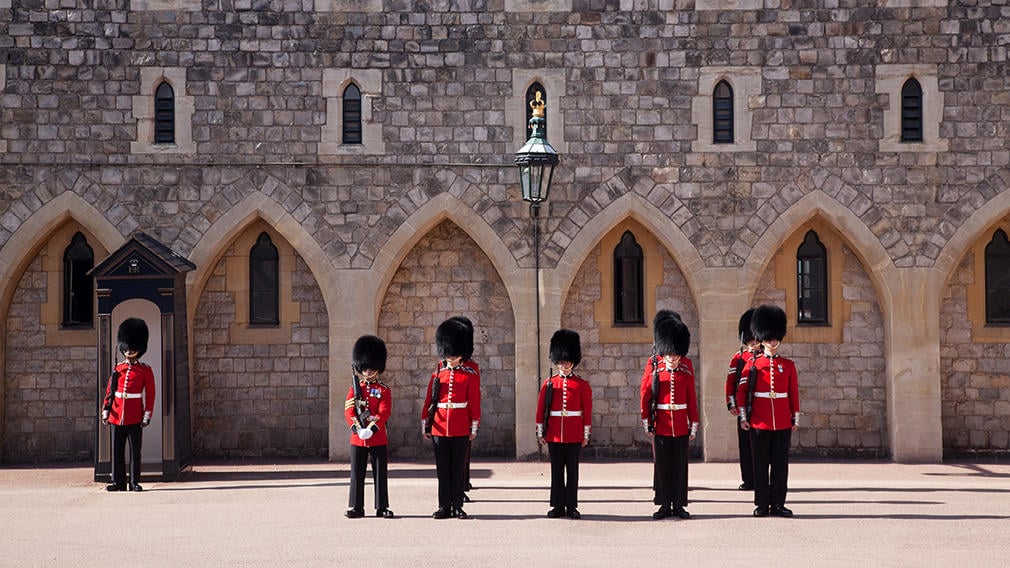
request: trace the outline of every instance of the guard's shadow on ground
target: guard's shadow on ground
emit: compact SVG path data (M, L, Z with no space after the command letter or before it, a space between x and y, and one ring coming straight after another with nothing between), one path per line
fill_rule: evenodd
M161 484L156 490L187 491L281 488L316 487L346 487L349 482L350 473L346 467L326 467L318 469L309 469L302 467L285 468L273 465L257 470L254 466L237 470L209 466L197 466L182 475L175 484ZM391 470L387 476L391 479L434 477L433 468ZM371 469L366 472L367 479L371 479ZM489 477L490 472L486 470Z

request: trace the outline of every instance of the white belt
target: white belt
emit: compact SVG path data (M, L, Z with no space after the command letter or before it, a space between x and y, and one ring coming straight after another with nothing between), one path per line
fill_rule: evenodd
M451 402L441 403L441 402L437 404L438 409L439 408L453 409L466 408L467 406L467 402Z
M116 391L115 394L115 398L128 399L138 399L143 397L143 393L125 393Z
M755 392L753 397L762 398L777 399L781 399L788 398L788 393L768 392Z
M551 411L549 415L553 417L555 416L559 417L572 416L582 416L582 411L573 411L564 410L560 411Z
M657 410L687 410L687 404L657 404Z

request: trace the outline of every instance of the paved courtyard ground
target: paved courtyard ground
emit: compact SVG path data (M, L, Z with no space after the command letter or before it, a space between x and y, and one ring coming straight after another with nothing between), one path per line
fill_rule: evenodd
M108 494L93 478L92 467L0 467L0 565L7 567L315 566L406 567L425 566L621 566L768 566L777 568L798 566L1010 566L1010 464L963 463L936 465L903 465L887 463L792 463L788 504L797 515L792 519L752 517L751 494L738 491L738 468L733 464L691 463L690 520L652 521L650 462L587 462L582 465L581 520L546 519L549 475L547 463L474 461L469 520L432 520L436 491L433 463L391 463L390 495L396 519L346 519L348 467L341 463L236 463L198 464L181 482L144 482L146 492ZM371 515L371 484L366 484L366 501Z

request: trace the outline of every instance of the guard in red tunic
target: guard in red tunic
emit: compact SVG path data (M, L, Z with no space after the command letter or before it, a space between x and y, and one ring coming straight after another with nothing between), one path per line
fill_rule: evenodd
M740 349L731 359L725 386L725 391L728 411L734 416L737 424L738 446L741 476L742 482L738 489L746 491L753 491L753 465L750 445L749 432L741 427L740 413L736 403L736 396L741 380L747 381L742 371L760 347L751 330L751 318L754 311L752 307L743 313L738 323L738 332L741 345Z
M464 324L468 329L470 338L469 343L472 352L462 354L464 365L473 369L479 374L479 365L472 358L474 327L472 321L463 315L450 318L458 321ZM471 468L471 462L472 440L468 440L465 458L464 491L463 498L464 502L470 502L471 500L466 492L472 490L471 478L470 474Z
M476 437L481 415L480 375L478 371L466 363L465 355L472 352L472 336L467 326L457 319L449 319L440 324L436 331L436 345L440 355L445 361L431 377L422 409L421 422L423 435L433 441L438 481L438 509L431 515L436 519L455 517L463 519L469 517L462 507L463 502L467 444Z
M546 514L550 518L558 518L566 515L573 519L580 519L578 508L579 465L581 449L589 443L592 423L592 391L588 382L572 372L581 360L580 336L576 332L562 328L553 334L550 343L550 359L559 372L544 382L540 390L536 415L536 434L540 445L547 443L551 464L550 511Z
M689 441L696 437L699 420L693 364L686 356L690 342L690 333L686 325L677 316L657 317L654 321L654 348L656 355L649 360L641 381L641 414L643 426L654 443L655 475L655 502L661 506L652 516L656 520L674 516L683 519L691 518L685 508L687 501L687 477Z
M155 383L153 371L149 366L139 361L146 351L149 337L149 330L143 319L129 318L120 323L117 333L118 348L127 359L116 365L108 384L101 414L102 424L111 424L113 452L112 469L112 483L106 486L106 491L143 491L139 483L141 468L142 429L150 424L155 402ZM127 484L125 469L125 448L129 440L131 455L129 484Z
M797 430L800 411L799 391L795 364L777 353L786 332L786 313L777 306L764 305L755 309L752 318L752 330L756 339L761 342L763 350L753 358L743 372L748 379L741 384L736 398L741 417L741 427L749 431L754 465L755 516L764 517L770 515L790 517L794 514L785 505L788 482L788 467L791 433Z
M373 335L364 335L357 340L352 351L352 383L345 402L345 418L351 430L351 448L349 508L344 515L349 518L359 518L364 516L364 480L367 463L371 461L374 489L374 500L377 517L392 518L394 513L389 509L388 486L387 422L392 412L391 390L378 379L385 370L387 350L383 340Z

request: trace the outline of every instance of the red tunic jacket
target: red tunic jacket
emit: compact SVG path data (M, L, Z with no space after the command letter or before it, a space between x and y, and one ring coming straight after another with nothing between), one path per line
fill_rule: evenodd
M589 440L592 421L592 391L588 382L574 374L566 377L556 374L544 382L539 393L536 415L537 430L542 433L545 407L545 396L548 384L552 385L553 392L549 417L546 430L542 435L547 442L560 443L581 443Z
M728 410L736 407L736 396L739 386L740 380L746 380L747 375L742 372L754 355L754 353L748 349L743 349L735 354L731 360L725 386L725 392ZM737 374L738 366L741 372Z
M391 414L392 407L391 392L388 386L380 381L370 383L364 380L360 380L362 395L367 402L367 408L372 418L364 424L358 423L354 397L354 387L349 387L345 403L345 419L348 425L357 425L361 428L375 424L379 430L370 438L364 441L356 434L352 432L350 442L353 446L371 447L388 445L388 438L386 424Z
M422 426L428 417L428 411L431 401L433 383L437 380L440 384L437 410L433 420L431 434L435 436L446 436L450 437L467 436L478 427L481 415L480 372L472 361L467 361L457 368L442 367L431 376L422 408Z
M751 360L745 369L737 395L738 408L745 409L748 397L748 378L751 367L756 367L757 371L752 406L746 418L753 428L764 430L784 430L792 427L794 417L800 413L800 402L796 368L793 362L785 357L777 356L773 358L760 354Z
M655 426L655 435L676 437L688 435L699 420L693 364L690 359L683 357L672 374L661 357L657 358L659 369L659 380L658 407ZM651 411L652 397L651 389L653 370L653 358L649 358L641 382L641 416L643 420L648 420Z
M131 364L127 361L123 361L116 366L114 372L115 379L109 381L104 401L103 408L109 410L108 419L110 423L121 426L126 426L141 423L144 418L150 419L154 409L155 395L155 381L153 371L148 365L140 362Z

